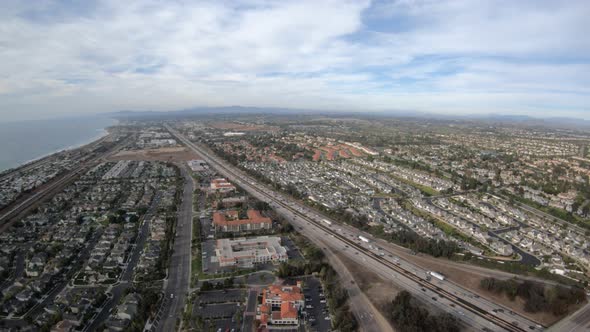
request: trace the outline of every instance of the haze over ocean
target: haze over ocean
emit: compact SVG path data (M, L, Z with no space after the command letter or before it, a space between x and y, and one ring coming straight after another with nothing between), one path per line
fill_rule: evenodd
M97 117L69 118L25 121L4 123L0 123L0 172L15 167L32 160L37 159L55 152L69 148L76 147L90 142L105 134L105 127L115 124L115 120L105 117Z

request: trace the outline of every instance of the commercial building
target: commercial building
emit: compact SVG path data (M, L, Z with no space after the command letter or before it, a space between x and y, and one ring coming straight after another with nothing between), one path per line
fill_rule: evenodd
M212 180L211 179L210 188L211 192L227 193L232 192L236 190L236 187L224 178L217 178Z
M235 233L240 232L254 231L264 229L270 229L272 225L272 221L270 218L262 216L259 211L253 210L247 210L247 218L241 219L239 217L239 212L236 210L230 210L232 211L218 212L213 213L213 222L216 232L231 232Z
M286 261L288 257L286 248L282 246L280 237L270 236L260 236L262 237L229 239L220 239L216 241L216 248L215 250L216 258L219 263L220 267L225 267L232 266L249 268L257 264L270 263L268 262L276 263Z
M301 282L297 282L297 286L277 285L272 285L262 290L262 302L257 308L257 318L260 322L260 328L266 328L270 325L299 325L299 312L303 309L305 301L301 288Z
M196 159L198 160L191 160L187 162L188 165L193 172L203 172L208 170L209 168L207 164L204 160Z

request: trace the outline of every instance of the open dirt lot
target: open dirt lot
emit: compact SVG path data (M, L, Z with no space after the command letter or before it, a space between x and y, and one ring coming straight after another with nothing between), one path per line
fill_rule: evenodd
M229 130L244 132L249 131L273 131L278 129L275 127L261 125L246 124L231 122L215 122L209 124L209 126L216 129Z
M376 308L384 315L383 309L387 303L392 301L400 290L391 282L384 279L380 276L374 273L368 272L366 268L365 268L341 254L337 254L338 257L351 273L359 287L367 296Z
M201 158L191 150L184 147L172 147L170 148L149 149L141 150L136 150L122 151L110 157L109 160L115 161L124 160L149 161L159 161L172 162L187 161Z
M545 326L549 326L566 316L556 316L550 313L531 313L524 311L524 302L518 298L512 301L506 296L493 293L482 290L479 286L481 280L487 277L492 277L500 279L508 279L515 276L505 272L492 270L480 267L470 266L445 259L434 258L426 255L411 255L408 250L397 248L392 252L411 262L428 270L440 272L446 276L448 281L452 282L461 286L510 309L524 316ZM576 311L580 306L571 307L570 313ZM387 249L397 247L393 245L384 245ZM539 281L543 281L536 278L530 278Z

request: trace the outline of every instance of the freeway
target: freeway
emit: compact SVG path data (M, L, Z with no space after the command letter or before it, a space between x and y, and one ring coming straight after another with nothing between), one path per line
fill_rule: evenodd
M548 331L563 332L588 331L590 330L590 302L568 317L560 321L551 327Z
M157 326L157 331L174 331L176 326L177 318L181 315L190 286L191 264L192 217L193 207L193 201L194 181L185 166L178 165L180 169L184 182L182 201L178 211L178 218L173 250L168 271L168 276L164 283L165 295L169 300L168 304L163 310L163 320Z
M436 305L440 303L439 298L449 304L440 308L454 313L460 307L459 318L475 329L488 330L526 331L526 326L531 330L542 329L542 327L504 308L498 306L454 284L446 285L435 284L426 279L424 271L420 271L414 266L413 270L403 266L397 257L397 262L393 262L388 258L376 253L358 240L355 235L360 234L358 230L349 227L345 225L339 225L343 228L348 228L352 238L347 238L343 233L342 229L336 229L321 222L325 217L318 218L318 215L297 202L258 183L250 177L232 166L227 165L211 152L194 144L167 125L168 130L182 142L197 153L214 168L257 198L268 202L281 213L289 215L294 219L307 223L306 228L310 226L336 240L333 244L350 248L346 253L355 252L350 257L361 256L367 267L377 266L376 270L382 272L388 270L394 279L399 278L404 280L403 284L409 281L420 287L423 293L435 294L430 302ZM412 266L404 261L404 265Z

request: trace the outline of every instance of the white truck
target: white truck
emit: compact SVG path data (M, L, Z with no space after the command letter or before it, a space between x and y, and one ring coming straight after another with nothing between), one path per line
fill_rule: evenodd
M323 222L329 226L333 225L332 224L332 222L326 219L323 219L322 222Z
M366 243L369 243L370 242L369 239L368 239L365 237L361 235L359 235L358 238L362 241Z
M429 274L433 277L441 281L444 281L445 280L445 276L439 273L434 271L430 271Z

